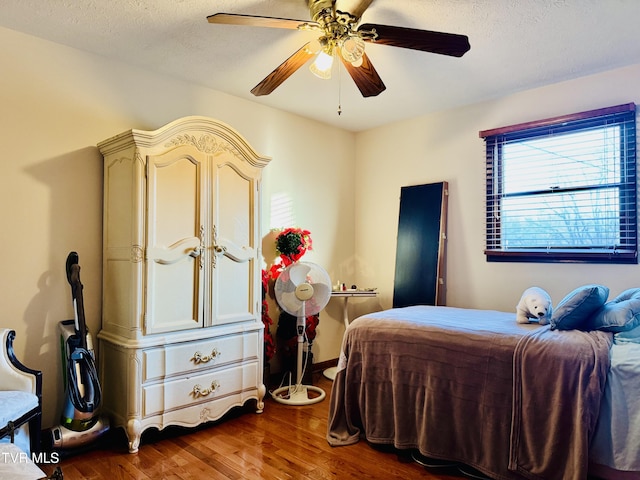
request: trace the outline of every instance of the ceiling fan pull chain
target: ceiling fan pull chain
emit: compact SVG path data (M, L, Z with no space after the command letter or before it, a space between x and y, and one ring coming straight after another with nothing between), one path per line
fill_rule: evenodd
M338 95L338 107L337 112L339 117L340 116L342 112L341 103L341 79L342 73L341 75L342 68L339 62L338 64Z

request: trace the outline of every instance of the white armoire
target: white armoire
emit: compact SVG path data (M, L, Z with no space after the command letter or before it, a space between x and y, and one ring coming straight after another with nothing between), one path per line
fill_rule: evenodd
M263 325L261 319L260 187L262 169L270 160L256 153L236 131L224 123L204 117L185 117L154 131L130 130L97 144L104 158L103 292L102 327L99 333L99 368L103 393L103 410L110 418L113 427L125 427L131 453L137 452L142 432L149 427L160 429L170 425L191 426L218 419L232 408L253 399L258 413L262 411L265 392L263 381Z

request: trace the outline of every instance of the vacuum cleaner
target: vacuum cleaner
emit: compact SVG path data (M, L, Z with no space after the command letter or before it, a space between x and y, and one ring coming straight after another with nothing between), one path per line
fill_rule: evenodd
M100 410L102 393L96 368L92 338L86 326L83 299L83 286L80 280L79 258L77 252L70 252L66 261L66 269L67 279L71 286L74 315L74 320L65 320L59 323L60 342L63 378L65 389L63 408L61 416L61 424L50 429L45 434L43 440L50 450L73 449L86 445L95 441L109 429L108 418L100 416Z

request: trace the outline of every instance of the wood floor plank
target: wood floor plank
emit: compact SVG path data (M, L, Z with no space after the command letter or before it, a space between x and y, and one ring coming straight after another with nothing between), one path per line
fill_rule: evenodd
M313 383L327 391L327 398L321 402L305 406L287 406L267 398L264 414L255 414L253 405L231 411L224 419L203 427L192 429L169 427L160 433L152 430L144 432L138 454L128 454L126 438L122 430L111 431L94 447L83 453L64 457L59 464L66 480L261 480L265 479L297 480L392 479L461 480L460 476L448 472L428 471L393 449L375 448L364 441L345 447L331 447L326 440L327 422L331 382L320 375L316 375ZM49 476L56 465L40 465Z

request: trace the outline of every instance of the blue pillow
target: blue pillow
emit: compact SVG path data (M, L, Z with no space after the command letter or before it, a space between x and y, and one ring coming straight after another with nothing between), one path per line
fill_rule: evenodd
M640 288L633 288L625 291L599 309L588 321L586 325L589 330L601 330L615 333L629 331L640 325Z
M609 288L599 285L586 285L577 288L564 297L557 305L553 311L552 317L550 321L551 329L569 330L579 328L583 329L590 316L605 304L609 294Z

